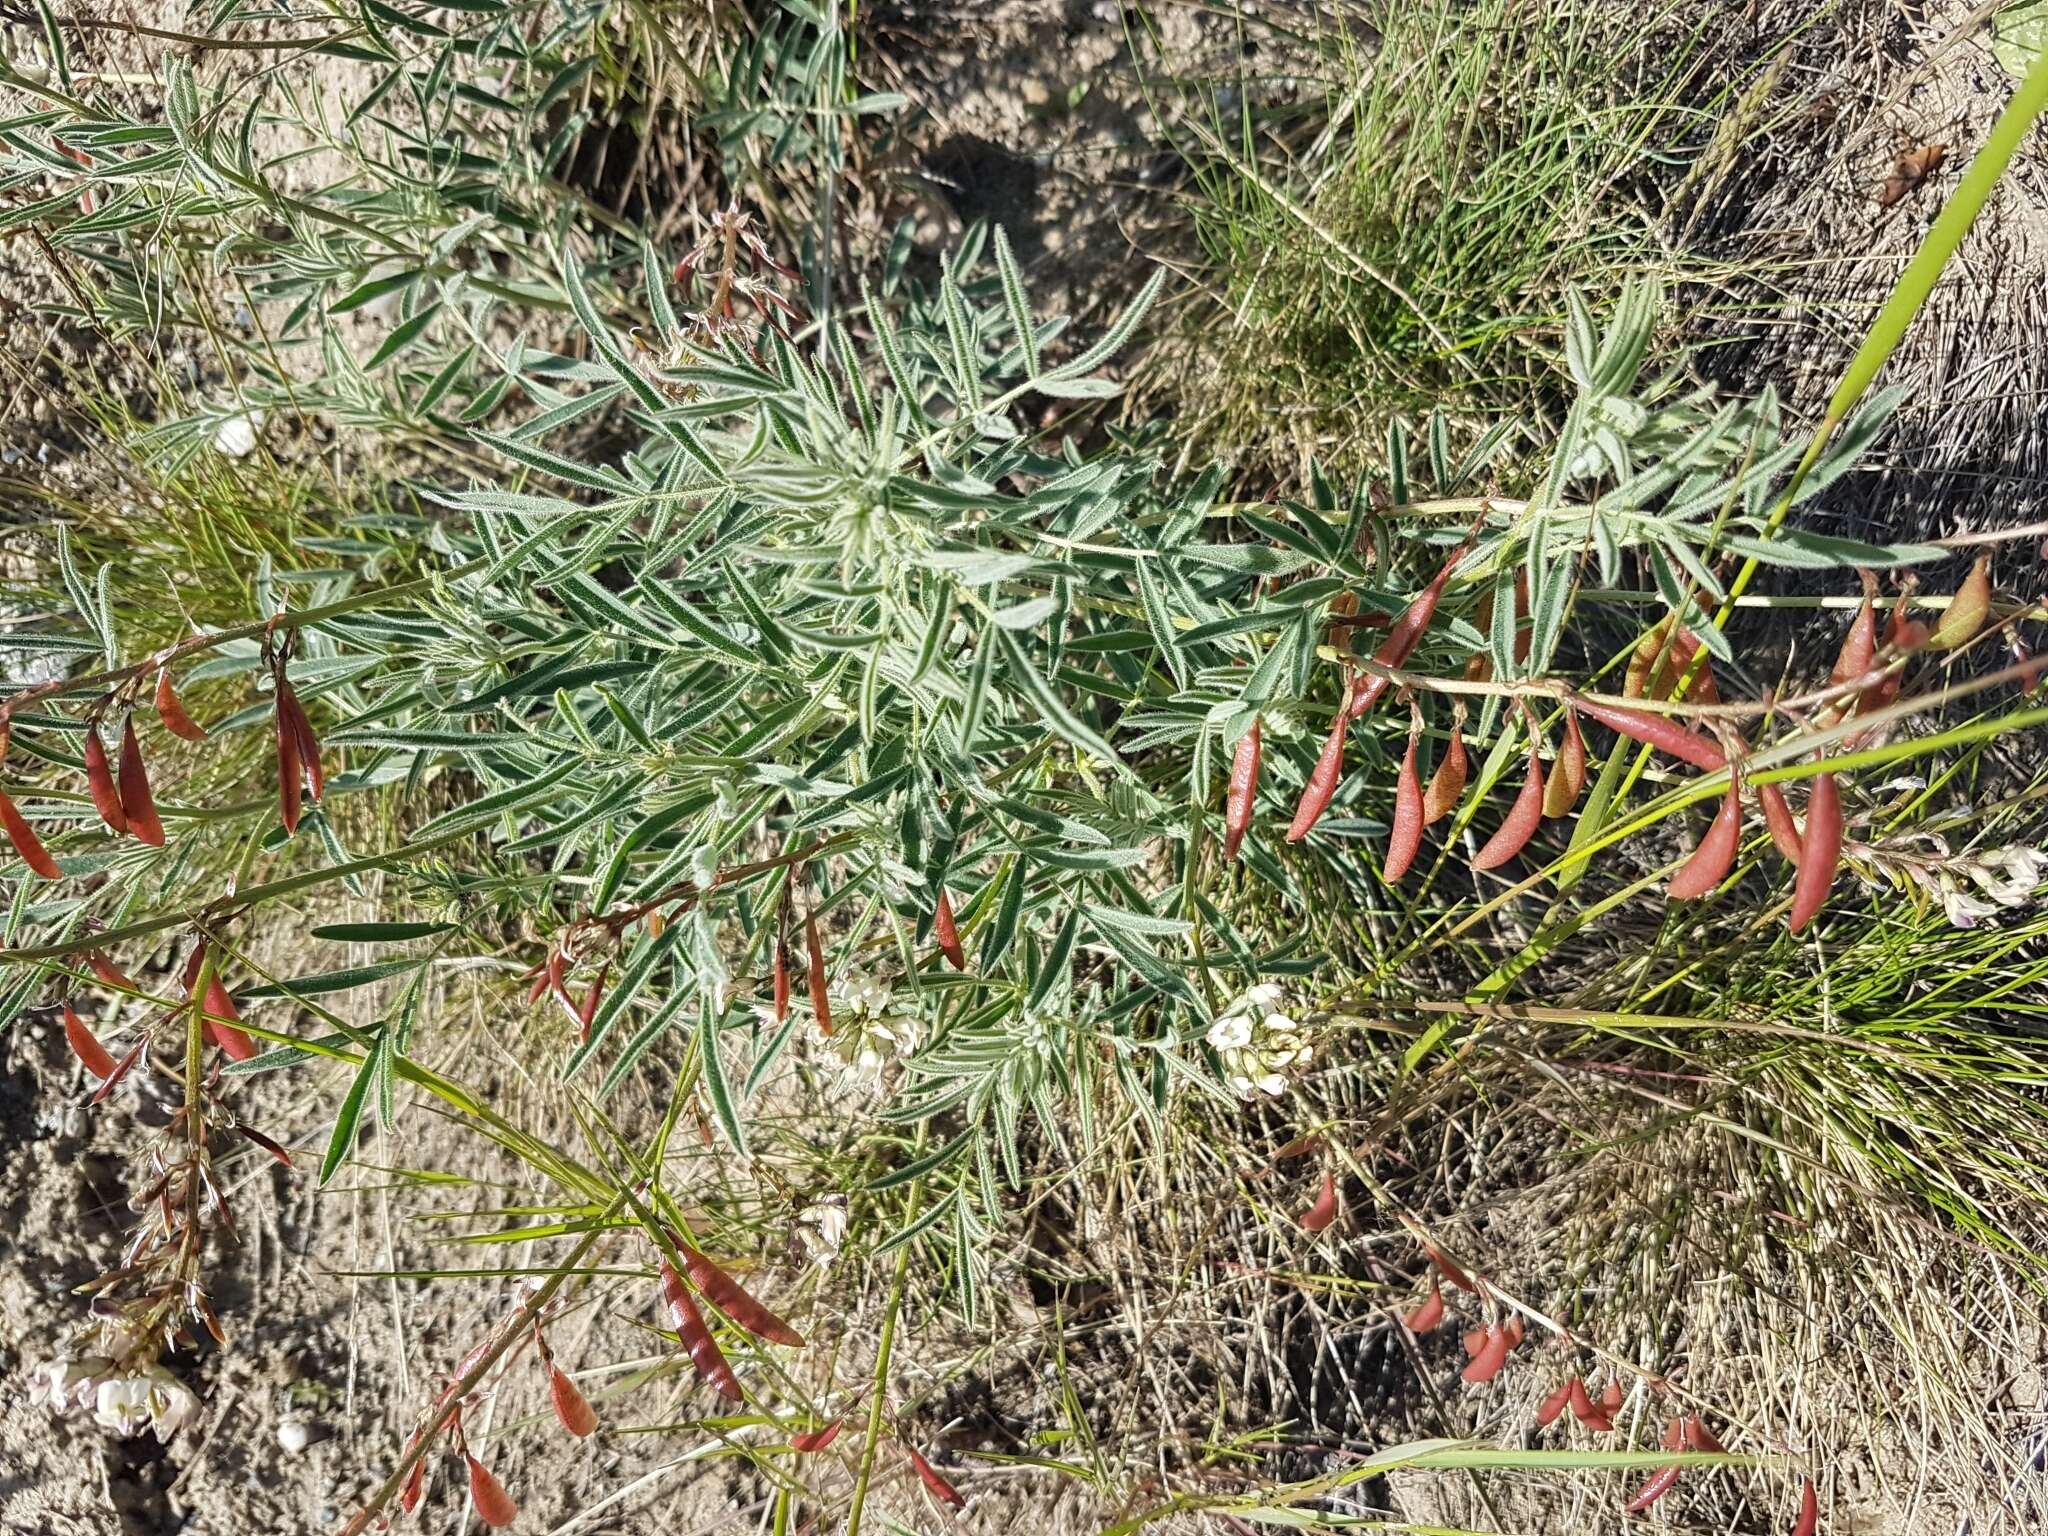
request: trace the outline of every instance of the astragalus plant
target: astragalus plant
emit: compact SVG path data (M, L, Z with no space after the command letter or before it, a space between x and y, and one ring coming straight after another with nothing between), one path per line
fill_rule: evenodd
M735 1155L758 1152L757 1104L802 1037L887 1063L852 1199L890 1213L868 1249L942 1268L969 1312L1023 1189L1086 1162L1109 1128L1162 1121L1186 1094L1263 1096L1315 1058L1328 875L1358 876L1400 835L1405 868L1421 838L1419 742L1473 741L1469 771L1437 786L1446 861L1514 872L1502 900L1539 889L1697 801L1727 806L1681 887L1787 899L1793 928L1825 927L1848 870L1881 879L1898 855L1862 828L1875 769L2041 718L2025 708L1925 740L1897 734L1920 711L2029 684L2028 658L1962 680L1955 663L2013 644L2024 605L2000 604L1980 571L1931 630L1904 589L1882 634L1864 608L1836 671L1763 699L1719 625L1758 560L1805 571L1822 596L1856 599L1855 566L1888 571L1946 553L1812 536L1790 514L1837 479L1883 425L1881 399L1807 455L1769 398L1724 404L1644 369L1655 303L1633 291L1601 328L1578 306L1567 340L1576 400L1534 484L1494 484L1489 431L1460 454L1443 419L1389 440L1385 477L1294 505L1222 503L1223 471L1173 481L1137 432L1074 441L1038 424L1065 402L1101 399L1158 279L1103 337L1078 345L1036 317L1003 237L970 240L932 286L874 295L824 324L738 211L680 266L605 272L604 292L638 287L647 319L632 331L598 308L594 275L571 255L558 278L584 354L513 344L496 362L538 408L472 444L502 467L494 483L423 486L431 575L384 589L330 571L314 607L278 606L129 658L104 577L62 556L78 614L26 639L77 668L9 695L9 1012L67 995L94 1076L161 1071L181 1082L185 1110L151 1158L172 1249L107 1277L101 1351L143 1361L209 1313L202 1244L228 1217L207 1170L246 1074L341 1057L357 1067L323 1170L345 1161L362 1118L402 1081L434 1095L557 1187L562 1260L455 1369L379 1498L414 1499L422 1455L452 1437L486 1519L511 1503L462 1442L462 1404L504 1354L532 1339L599 1240L637 1264L708 1388L771 1429L828 1434L774 1355L803 1337L708 1259L791 1198L764 1182L747 1219L664 1181L663 1149L698 1094ZM548 1146L498 1112L491 1088L421 1064L436 1021L419 1007L428 971L468 957L511 958L591 1131L588 1155ZM389 948L372 964L259 975L252 942L323 882L381 877L381 920L325 935ZM231 806L186 807L162 766L160 731L267 732L277 776ZM380 792L432 806L393 847L344 848L335 802ZM1630 681L1599 693L1580 675L1593 605L1629 633ZM635 1073L669 1083L660 1127L616 1128L601 1107ZM1754 791L1797 877L1741 860ZM323 1001L376 981L398 989L389 1017L365 1029ZM233 845L231 887L196 889L181 875L203 845ZM230 714L189 721L190 680L245 690ZM885 1419L881 1391L868 1407L857 1508ZM1600 900L1662 883L1622 861ZM577 453L554 444L601 422L614 448ZM1623 737L1592 774L1595 723ZM1624 742L1668 759L1647 776ZM556 1394L572 1431L589 1409Z

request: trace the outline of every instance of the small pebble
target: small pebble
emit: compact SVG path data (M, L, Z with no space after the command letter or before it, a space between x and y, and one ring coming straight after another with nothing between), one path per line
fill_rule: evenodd
M310 1426L300 1420L288 1419L279 1423L276 1433L279 1445L288 1454L297 1455L303 1453L311 1443L313 1437Z

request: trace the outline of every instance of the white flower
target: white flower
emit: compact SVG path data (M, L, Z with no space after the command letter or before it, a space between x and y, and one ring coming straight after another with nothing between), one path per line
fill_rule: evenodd
M122 1436L138 1434L145 1427L152 1429L159 1441L167 1441L198 1414L200 1404L196 1396L166 1368L155 1364L133 1374L113 1377L98 1382L93 1418L102 1426Z
M1942 899L1945 915L1952 925L1963 928L1974 927L1981 919L1996 915L1999 908L1995 902L1980 898L1964 888L1950 885L1944 880L1942 888Z
M220 423L213 438L213 447L223 455L238 458L248 455L255 448L264 419L264 413L260 411L248 411L227 418Z
M32 1399L43 1403L53 1413L63 1415L82 1410L93 1402L100 1378L112 1368L112 1361L96 1356L80 1359L62 1359L48 1362L36 1368L31 1377Z
M807 1208L798 1215L798 1233L811 1259L822 1268L829 1267L838 1256L842 1247L848 1223L845 1201L840 1198L818 1201Z
M887 1010L892 994L891 988L876 978L856 973L845 978L839 989L852 1011L877 1018Z
M1219 1018L1210 1026L1205 1038L1210 1047L1220 1052L1244 1047L1250 1043L1253 1028L1248 1017L1234 1014Z
M1991 851L1983 856L1983 866L1972 873L1992 900L2003 906L2017 906L2028 900L2048 875L2048 853L2033 848L2014 846Z
M1284 1014L1274 1012L1266 1015L1263 1021L1263 1027L1270 1032L1291 1036L1298 1028L1296 1022Z
M1248 1007L1255 1009L1270 1010L1280 1001L1284 994L1284 989L1277 983L1268 981L1256 984L1245 993L1245 1002Z
M1278 1072L1268 1072L1258 1079L1256 1085L1259 1090L1272 1097L1278 1097L1286 1091L1288 1081Z

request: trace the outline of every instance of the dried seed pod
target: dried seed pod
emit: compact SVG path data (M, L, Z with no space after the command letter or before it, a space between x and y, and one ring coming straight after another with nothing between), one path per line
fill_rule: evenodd
M1341 777L1344 738L1353 714L1353 702L1358 693L1357 678L1351 677L1346 680L1345 692L1332 719L1327 737L1317 762L1307 781L1295 814L1286 834L1286 841L1298 842L1306 836L1327 808Z
M1976 634L1990 615L1992 594L1988 574L1990 561L1988 556L1980 556L1974 563L1935 627L1928 642L1931 648L1938 650L1953 648L1966 642Z
M1626 1396L1621 1381L1617 1378L1610 1380L1604 1388L1598 1400L1599 1405L1604 1412L1611 1414L1621 1409Z
M1822 908L1830 892L1840 862L1843 838L1843 817L1834 773L1816 775L1808 802L1806 822L1788 925L1791 932L1799 933Z
M1490 870L1506 863L1518 855L1532 838L1542 817L1544 798L1544 767L1533 734L1529 749L1524 786L1497 831L1473 858L1471 867L1476 871Z
M1384 870L1384 879L1389 885L1399 882L1409 870L1418 851L1423 827L1423 795L1417 767L1417 757L1420 721L1418 714L1409 735L1405 756L1398 774L1396 797Z
M1585 1386L1583 1379L1575 1377L1568 1385L1568 1400L1574 1416L1587 1428L1602 1432L1610 1431L1613 1426L1607 1411L1593 1402Z
M802 1347L805 1342L801 1334L747 1292L726 1272L702 1253L684 1242L672 1230L669 1235L684 1263L691 1282L712 1304L747 1331L767 1341L792 1347Z
M1695 899L1711 893L1726 877L1733 863L1739 842L1741 827L1741 806L1739 785L1732 777L1720 808L1695 850L1671 881L1668 892L1673 899Z
M495 1529L510 1525L517 1518L518 1506L497 1478L472 1454L465 1450L464 1455L467 1465L472 1506L478 1517L486 1526Z
M1793 1536L1814 1536L1818 1523L1819 1511L1816 1487L1810 1477L1803 1480L1799 1517L1793 1531Z
M1319 1195L1298 1220L1304 1230L1312 1234L1319 1234L1331 1226L1338 1214L1339 1204L1337 1186L1333 1171L1325 1169Z
M1709 737L1681 727L1668 717L1600 703L1575 695L1570 698L1570 704L1618 733L1710 772L1725 767L1726 757L1721 748Z
M1410 1332L1418 1335L1430 1332L1441 1323L1445 1315L1445 1307L1440 1286L1433 1277L1429 1296L1403 1318L1403 1324Z
M551 1401L558 1420L571 1435L580 1438L589 1436L597 1427L597 1417L587 1399L566 1372L551 1362L549 1366Z
M925 1486L935 1497L956 1508L965 1508L966 1500L951 1483L935 1470L926 1458L917 1449L906 1447L914 1469Z
M942 954L955 970L965 971L966 959L957 929L955 917L947 891L941 886L934 911L934 936Z
M1262 757L1261 720L1256 715L1249 728L1236 744L1226 798L1223 857L1226 862L1235 860L1252 818Z
M1548 1427L1561 1415L1569 1399L1572 1386L1577 1383L1583 1388L1577 1377L1573 1377L1553 1390L1540 1404L1536 1413L1535 1424L1540 1428Z
M153 797L131 714L124 722L119 772L119 795L129 831L143 843L160 847L165 845L165 835Z
M1461 799L1466 785L1468 764L1462 736L1463 708L1461 703L1455 711L1447 745L1434 770L1423 795L1423 826L1430 826L1450 812Z
M660 1263L663 1292L672 1325L700 1375L727 1399L735 1402L744 1401L743 1389L711 1333L687 1286L665 1256Z
M784 886L778 906L777 923L773 967L773 1003L777 1024L787 1020L791 993L790 939L791 901L788 886Z
M175 691L167 667L159 667L154 697L155 708L161 722L169 732L187 741L198 742L206 740L208 733L188 715Z
M67 1041L74 1055L93 1077L103 1082L113 1077L116 1069L115 1061L66 999L62 1004L63 1025Z
M1830 676L1830 686L1838 686L1857 678L1869 671L1874 661L1876 650L1875 603L1875 579L1868 570L1859 570L1864 586L1863 599L1845 636Z
M1488 1325L1481 1348L1462 1372L1462 1380L1476 1384L1491 1382L1504 1366L1511 1344L1505 1331L1499 1325Z
M828 1036L832 1033L833 1024L827 986L824 956L815 910L805 913L805 934L807 949L809 1000L821 1033Z
M790 1445L797 1452L810 1453L824 1450L837 1438L844 1426L844 1419L835 1419L820 1428L792 1436Z
M61 878L61 871L46 847L10 797L0 791L0 824L16 853L33 872L44 879L53 880Z
M1666 1494L1679 1480L1682 1468L1674 1466L1660 1470L1647 1481L1624 1507L1624 1513L1631 1514L1640 1513Z
M84 759L90 796L101 819L113 832L125 834L129 829L127 818L96 721L88 721L84 751Z
M401 1507L407 1514L416 1510L422 1496L424 1487L425 1460L421 1459L413 1462L401 1488L399 1499Z
M1565 740L1549 771L1544 790L1542 812L1544 817L1553 819L1564 816L1577 801L1586 780L1586 753L1576 714L1568 705L1565 710Z

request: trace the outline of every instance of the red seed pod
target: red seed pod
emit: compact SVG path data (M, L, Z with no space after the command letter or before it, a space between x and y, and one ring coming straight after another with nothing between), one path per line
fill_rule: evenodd
M775 945L772 990L775 1019L779 1024L787 1019L791 992L791 984L787 938L786 934L779 934Z
M706 1256L682 1241L671 1231L669 1235L684 1263L691 1282L712 1304L747 1331L767 1341L792 1347L802 1347L805 1342L801 1334L744 1290L731 1276Z
M1461 1345L1468 1358L1476 1357L1486 1345L1488 1337L1488 1329L1482 1325L1466 1331L1461 1335Z
M102 982L114 988L130 991L141 991L139 985L116 965L102 949L92 949L85 952L85 958L89 967Z
M1507 1339L1510 1350L1518 1346L1526 1336L1526 1322L1519 1314L1513 1314L1503 1325L1502 1330Z
M1544 767L1533 735L1530 745L1524 786L1501 826L1473 858L1471 867L1477 871L1490 870L1508 862L1521 852L1533 836L1542 818L1544 799Z
M805 933L807 953L809 1000L821 1033L828 1036L832 1033L832 1018L828 994L824 956L815 911L807 911L805 922Z
M1806 822L1788 926L1793 934L1802 931L1826 902L1839 867L1843 838L1843 817L1834 773L1822 773L1815 777L1808 804Z
M1425 1254L1451 1284L1472 1294L1480 1294L1480 1287L1469 1274L1440 1251L1433 1248L1425 1248Z
M1926 643L1935 650L1954 648L1966 642L1976 634L1990 615L1992 594L1988 574L1989 556L1980 556L1974 563Z
M208 732L188 715L175 691L167 667L159 669L154 696L155 707L160 720L166 729L180 738L194 742L206 741Z
M536 1005L549 989L549 968L547 962L543 962L527 974L532 978L526 1000L528 1007Z
M1674 899L1695 899L1711 893L1727 875L1732 866L1739 842L1741 827L1740 787L1732 778L1720 808L1695 850L1671 881L1668 894Z
M837 1438L844 1426L844 1419L835 1419L820 1428L791 1436L791 1448L799 1452L810 1453L824 1450Z
M119 795L129 829L139 840L154 846L165 846L165 835L149 783L132 715L124 721L119 773Z
M1802 1487L1800 1513L1792 1536L1813 1536L1817 1528L1819 1513L1817 1491L1811 1478L1805 1478Z
M1868 571L1858 571L1864 582L1864 596L1847 632L1830 675L1830 686L1838 686L1861 676L1870 670L1874 660L1877 640L1875 621L1875 580Z
M1799 861L1802 833L1778 784L1756 784L1756 792L1773 843L1782 857L1796 866Z
M1262 757L1261 721L1256 715L1249 728L1236 744L1226 798L1224 856L1226 862L1235 860L1252 818Z
M41 840L10 798L0 792L0 824L16 853L31 870L42 878L53 880L61 877L61 871Z
M1488 1325L1481 1348L1462 1372L1462 1380L1475 1384L1488 1382L1498 1375L1505 1363L1511 1344L1505 1331L1499 1325Z
M1618 1378L1610 1380L1604 1388L1598 1400L1601 1409L1610 1414L1621 1409L1625 1396L1624 1388Z
M947 891L941 886L934 911L933 929L935 938L942 954L956 970L965 971L966 959L957 929L955 917Z
M402 1509L408 1514L417 1508L423 1493L425 1462L423 1458L414 1462L403 1483L399 1497Z
M98 813L106 825L117 834L129 831L127 818L96 721L88 721L84 751L84 759L90 796Z
M67 1041L75 1056L91 1075L102 1082L111 1078L115 1071L115 1061L66 999L62 1004L63 1023Z
M600 970L599 974L588 990L576 1011L579 1028L579 1040L588 1042L591 1026L602 1000L609 974L610 964L606 963Z
M697 1370L721 1395L734 1402L744 1401L743 1389L705 1323L701 1313L681 1277L664 1256L660 1265L663 1290L672 1325Z
M288 1151L274 1139L250 1126L238 1124L235 1128L244 1138L267 1152L283 1166L290 1168L294 1166L292 1159Z
M1660 1470L1647 1481L1624 1507L1624 1513L1631 1514L1640 1513L1666 1494L1678 1482L1682 1468L1674 1466Z
M1399 882L1410 869L1419 847L1423 823L1423 796L1417 768L1418 730L1411 727L1405 756L1397 780L1397 790L1383 879L1390 885Z
M1599 703L1580 696L1572 696L1570 704L1620 734L1708 771L1716 771L1725 766L1726 758L1721 748L1709 737L1681 727L1668 717Z
M595 1431L598 1422L594 1411L581 1391L560 1366L549 1363L551 1401L558 1420L572 1436L583 1439Z
M1330 803L1342 774L1342 758L1345 735L1353 712L1352 703L1358 692L1357 678L1347 678L1344 697L1340 700L1319 758L1306 783L1294 817L1286 834L1286 841L1298 842L1307 835Z
M1569 1404L1574 1415L1587 1428L1602 1432L1611 1431L1613 1426L1607 1411L1594 1403L1588 1393L1582 1378L1575 1377L1568 1385L1567 1393Z
M1545 786L1542 807L1542 816L1553 819L1564 816L1577 801L1586 780L1586 753L1576 714L1567 706L1565 713L1565 741L1551 767Z
M1329 1228L1337 1216L1339 1207L1337 1186L1333 1171L1325 1169L1320 1191L1313 1203L1298 1219L1304 1230L1312 1234L1319 1234Z
M1688 1416L1683 1421L1682 1427L1684 1442L1689 1448L1703 1453L1726 1454L1726 1448L1698 1416Z
M956 1508L965 1508L966 1500L954 1486L935 1470L926 1458L917 1449L906 1447L914 1469L925 1486L934 1496Z
M467 1464L472 1504L478 1517L486 1526L496 1529L510 1525L517 1517L518 1507L498 1479L472 1454L465 1450L463 1454Z
M282 706L283 693L281 686L274 703L274 728L277 762L277 776L281 821L288 835L295 835L300 820L302 797L302 772L296 738Z
M1419 1335L1432 1331L1444 1320L1445 1308L1440 1286L1433 1277L1429 1296L1403 1318L1403 1325L1412 1333Z
M240 1017L237 1007L217 974L210 979L205 994L203 1011L207 1016L204 1025L206 1033L234 1060L243 1061L253 1058L257 1053L256 1047L244 1032L234 1026ZM196 988L198 967L188 961L188 971L192 974L187 988ZM203 958L203 946L195 952L195 959Z
M145 1054L149 1037L145 1034L137 1039L116 1065L112 1073L103 1080L87 1101L91 1104L97 1104L107 1098L113 1089Z
M324 787L324 777L319 744L300 701L290 683L280 675L278 682L280 693L280 708L285 716L309 791L315 802L321 798Z
M1540 1404L1536 1414L1535 1422L1538 1428L1548 1427L1561 1415L1569 1399L1573 1385L1578 1384L1584 1389L1578 1378L1574 1377L1554 1389Z
M1373 658L1380 666L1397 669L1405 663L1429 625L1448 580L1471 546L1462 543L1443 564L1428 586L1414 600L1394 624ZM1371 673L1349 703L1349 718L1358 718L1370 710L1387 687L1389 678Z
M1462 797L1467 781L1467 759L1462 737L1463 709L1461 704L1455 712L1447 745L1434 770L1423 795L1423 826L1432 825L1452 810Z

